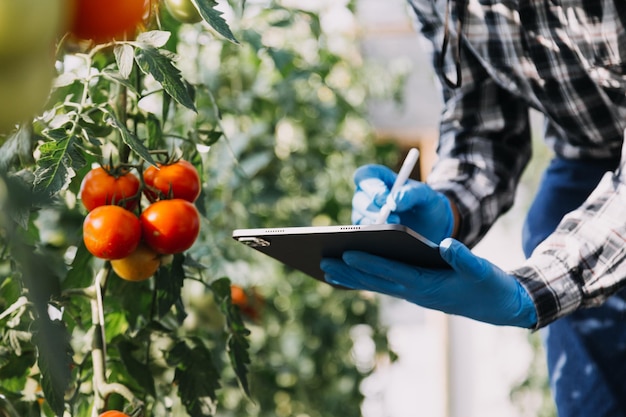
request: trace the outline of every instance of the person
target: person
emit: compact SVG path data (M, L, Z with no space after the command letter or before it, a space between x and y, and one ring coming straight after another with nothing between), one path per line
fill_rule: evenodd
M409 0L420 36L427 41L435 73L440 81L443 101L436 163L424 184L410 179L395 197L397 206L387 222L405 224L434 242L440 243L440 254L452 267L448 270L429 270L358 252L346 252L341 259L324 259L321 264L327 282L349 288L369 290L401 298L422 306L498 325L518 326L543 332L551 386L559 417L610 417L626 415L626 182L626 155L623 149L626 114L626 2L622 0L519 1L483 0ZM532 155L529 108L544 115L543 136L553 156L542 177L522 231L523 246L527 259L518 267L505 271L470 252L502 214L512 206L519 180ZM353 223L373 224L397 174L384 167L367 164L355 172L356 191L353 197Z

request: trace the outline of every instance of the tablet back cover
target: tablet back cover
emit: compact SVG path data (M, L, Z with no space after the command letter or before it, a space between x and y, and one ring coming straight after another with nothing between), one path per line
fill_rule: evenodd
M356 225L313 227L296 227L261 229L239 229L234 231L232 237L236 240L253 248L281 262L290 267L301 271L323 282L323 272L320 268L320 262L323 257L339 258L346 250L356 250L407 263L428 268L449 268L448 264L440 257L438 246L405 226L394 224L382 225Z

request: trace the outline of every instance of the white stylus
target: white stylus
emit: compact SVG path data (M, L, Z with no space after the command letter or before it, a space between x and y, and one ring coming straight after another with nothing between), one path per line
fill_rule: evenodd
M415 148L411 148L408 153L399 171L396 179L387 198L385 203L381 209L375 224L382 224L386 223L389 214L396 209L395 197L399 190L407 181L419 157L419 150Z

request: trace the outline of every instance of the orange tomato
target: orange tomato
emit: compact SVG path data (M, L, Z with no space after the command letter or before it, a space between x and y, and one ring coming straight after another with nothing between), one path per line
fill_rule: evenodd
M142 281L147 279L154 275L158 269L161 263L161 256L145 244L141 243L131 254L124 258L111 260L111 264L112 268L119 277L125 280L132 281Z

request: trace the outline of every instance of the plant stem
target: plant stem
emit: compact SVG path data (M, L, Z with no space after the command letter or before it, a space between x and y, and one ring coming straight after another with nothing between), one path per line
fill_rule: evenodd
M94 333L93 336L92 349L94 400L92 411L92 417L97 417L105 408L107 398L112 394L119 394L135 407L143 403L125 386L118 383L108 383L106 379L106 338L104 326L104 316L102 290L111 271L109 262L106 262L104 266L98 272L95 279L96 296L91 300L92 320Z

